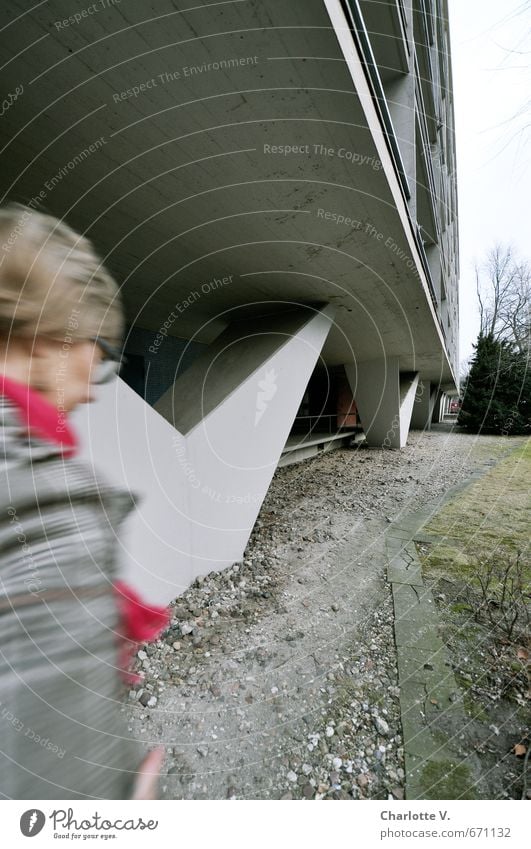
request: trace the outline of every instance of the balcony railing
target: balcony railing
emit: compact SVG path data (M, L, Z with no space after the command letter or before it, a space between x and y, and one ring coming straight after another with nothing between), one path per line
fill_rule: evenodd
M404 5L403 0L396 0L396 4L398 8L403 32L405 41L409 52L409 45L406 34L407 33L408 25L407 18Z
M439 323L442 327L439 311L439 307L428 260L424 245L421 228L417 223L415 231L416 240L423 268L425 273L432 302L439 319Z
M363 60L363 66L372 96L380 118L388 148L406 201L412 196L383 87L358 0L340 0L350 27L351 32L359 52ZM417 105L419 112L419 123L423 145L423 157L427 167L430 196L436 203L435 183L424 104L420 84L421 80L417 60L415 55L415 69L417 100ZM420 227L417 223L411 221L413 233L428 286L429 293L438 319L438 323L446 345L446 333L442 324L439 306ZM434 210L436 227L440 230L437 212ZM397 0L401 13L405 16L401 0ZM427 44L427 59L432 63Z
M427 42L430 46L434 44L434 38L433 17L432 4L431 0L421 0L421 6L424 23L424 26L427 38Z
M422 156L426 168L428 184L426 188L429 192L434 221L437 240L440 242L441 227L439 213L437 207L438 199L437 186L431 156L431 148L428 133L424 101L419 70L416 55L415 58L415 91L418 123L421 139Z
M380 76L365 25L362 13L357 0L340 0L355 41L364 60L363 65L373 99L380 117L388 147L406 200L411 199L411 193L399 147Z
M356 429L357 425L346 425L338 426L337 421L341 416L355 415L351 412L347 413L336 412L331 414L321 414L310 416L297 415L294 421L291 434L295 436L304 436L308 438L324 434L333 435L341 432L345 430L351 431Z

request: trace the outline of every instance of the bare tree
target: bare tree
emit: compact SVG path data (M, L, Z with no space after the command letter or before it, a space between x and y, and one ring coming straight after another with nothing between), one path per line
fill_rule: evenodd
M523 262L516 266L514 281L510 295L506 298L506 303L501 311L501 318L508 334L508 338L514 341L520 351L529 351L531 338L531 267L529 263Z
M492 335L496 340L513 342L521 352L529 350L530 342L531 278L531 266L529 262L520 262L515 256L512 248L496 245L488 254L485 262L475 268L477 294L480 313L480 330L483 335Z
M466 379L470 371L471 365L474 357L474 353L472 351L467 357L460 361L459 368L460 383L463 385L466 383Z
M524 72L529 70L528 58L531 54L530 46L531 31L528 18L531 11L531 0L525 0L514 9L508 10L487 32L495 31L495 42L505 55L494 70L498 72L522 69ZM529 131L531 127L531 97L523 100L514 113L505 120L499 123L496 127L505 132L500 137L501 147L499 153L516 140L524 147L528 139ZM503 29L504 24L518 19L521 18L522 25L519 31L516 42L511 46L505 47L499 43L498 31Z

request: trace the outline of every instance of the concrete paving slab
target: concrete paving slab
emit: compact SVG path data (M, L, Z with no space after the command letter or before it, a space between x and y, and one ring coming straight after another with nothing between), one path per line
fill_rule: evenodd
M407 570L402 568L394 567L389 567L387 574L388 581L392 583L412 585L422 588L424 585L420 568Z
M412 722L406 722L406 727L404 730L404 739L403 744L405 754L414 755L427 759L438 756L442 753L446 752L444 736L441 739L428 728L419 727Z
M388 531L386 535L387 539L398 539L407 542L409 542L413 540L417 531L417 527L414 528L401 530L392 528Z
M434 652L416 648L404 647L398 658L398 674L401 687L410 682L423 684L430 689L436 687L437 683L450 677L453 682L454 677L445 647L441 645L438 651Z
M477 799L474 764L467 759L454 758L448 753L442 752L427 758L413 754L405 753L406 770L406 799Z
M392 588L395 617L395 635L400 693L400 704L406 768L406 799L431 799L476 798L475 785L480 773L478 756L465 756L460 750L461 729L466 722L462 694L457 686L447 653L439 633L439 619L433 595L423 579L416 543L424 542L434 546L449 546L455 540L423 532L423 527L443 506L485 474L488 468L476 471L467 481L453 487L441 498L408 517L402 517L386 531L387 576Z
M403 539L399 537L386 536L386 547L392 556L406 550L407 543L408 541Z
M416 698L406 698L401 702L402 714L402 722L405 748L411 751L414 746L418 750L418 740L425 737L424 732L428 731L437 747L444 746L455 752L459 750L459 738L465 719L461 704L452 703L449 699L441 696L436 705L432 704L430 693L419 696L418 692Z
M393 600L395 613L395 621L417 621L422 623L434 613L436 613L435 603L431 591L425 587L417 587L405 584L399 584L392 587Z
M420 568L420 564L417 557L412 555L402 547L399 551L388 551L388 565L400 567L407 569L411 567Z
M401 647L418 648L433 652L439 651L442 646L442 642L432 622L426 622L423 624L413 621L400 620L395 622L395 639L397 646Z

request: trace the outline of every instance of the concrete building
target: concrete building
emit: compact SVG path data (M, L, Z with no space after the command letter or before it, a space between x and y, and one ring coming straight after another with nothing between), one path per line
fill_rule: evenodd
M170 0L153 3L98 0L65 16L65 5L55 0L29 8L22 0L10 0L3 8L2 74L7 97L3 105L1 196L45 207L91 237L121 284L127 312L126 365L120 379L102 391L100 400L77 416L87 456L111 476L143 494L136 519L129 525L123 550L131 577L152 600L169 600L196 576L240 559L276 466L343 444L363 431L369 445L401 448L411 427L425 428L444 411L445 394L457 391L458 274L456 171L447 0L225 0L178 11Z

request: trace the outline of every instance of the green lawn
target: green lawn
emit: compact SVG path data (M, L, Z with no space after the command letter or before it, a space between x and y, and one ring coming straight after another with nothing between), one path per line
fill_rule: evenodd
M486 474L455 497L423 528L423 532L442 538L423 558L423 565L432 578L442 574L477 584L477 561L495 555L502 559L520 551L526 564L528 580L530 576L531 499L531 439L528 439Z

